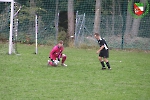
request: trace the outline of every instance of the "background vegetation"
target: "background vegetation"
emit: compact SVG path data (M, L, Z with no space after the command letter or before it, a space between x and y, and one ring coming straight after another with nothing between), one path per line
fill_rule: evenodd
M58 36L63 36L58 34L64 33L63 34L68 37L65 37L69 40L70 32L68 26L68 8L72 8L73 8L74 18L75 20L76 16L76 12L79 11L79 15L83 15L85 12L85 21L84 26L86 27L81 27L84 31L81 31L79 35L78 44L80 45L85 44L89 44L89 42L93 42L89 45L95 45L94 41L90 38L87 39L87 37L91 36L93 32L95 15L96 11L95 9L98 2L100 2L100 11L99 15L100 21L95 21L100 23L98 32L102 35L101 36L105 38L112 48L120 48L124 46L124 48L134 48L141 49L150 50L150 44L149 46L150 36L150 29L149 31L150 23L150 12L149 8L146 4L145 7L145 11L149 11L146 16L142 18L138 18L138 19L133 17L130 12L134 13L133 12L133 6L134 2L141 2L145 3L146 0L132 0L132 2L127 0L93 0L95 1L88 0L15 0L16 4L15 9L15 11L19 9L21 5L21 9L15 18L19 20L18 27L18 34L17 41L23 43L28 43L33 44L35 41L35 16L37 13L38 17L38 44L55 44L57 43L57 39L59 40ZM2 3L1 1L0 6L0 23L1 21L0 30L0 40L5 41L9 40L9 19L10 7L10 3ZM73 5L72 7L68 6L68 5L70 1L72 1ZM69 41L65 44L69 46ZM150 1L149 0L147 0L147 5ZM78 31L80 30L80 26L79 28L78 26ZM144 48L140 48L143 46L144 44ZM75 23L74 21L74 25L77 25ZM60 14L58 17L58 13ZM74 35L74 31L73 33L72 35ZM75 26L74 27L73 29L75 29ZM128 8L131 7L131 9ZM58 28L57 26L58 23Z

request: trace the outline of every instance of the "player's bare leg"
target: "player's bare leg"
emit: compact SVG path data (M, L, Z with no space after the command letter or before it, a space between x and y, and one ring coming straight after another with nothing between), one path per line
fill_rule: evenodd
M68 66L64 63L67 57L65 54L62 54L62 61L61 65L64 66Z
M99 57L99 60L102 66L102 70L106 69L104 62L102 57Z
M109 70L110 69L111 69L109 62L107 58L104 58L104 60Z

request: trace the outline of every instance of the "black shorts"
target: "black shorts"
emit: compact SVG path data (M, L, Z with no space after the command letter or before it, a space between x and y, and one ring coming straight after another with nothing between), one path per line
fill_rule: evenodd
M109 50L103 50L99 53L99 57L108 58L109 58Z

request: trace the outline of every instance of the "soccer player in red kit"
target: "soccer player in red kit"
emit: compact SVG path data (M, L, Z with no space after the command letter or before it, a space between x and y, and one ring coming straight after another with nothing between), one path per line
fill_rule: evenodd
M64 66L68 66L64 63L66 59L67 58L65 54L62 53L64 49L63 45L63 41L62 40L60 41L59 42L56 46L54 46L50 52L49 56L50 60L48 60L48 65L53 66L57 66L59 61L60 61L60 58L62 58L61 65Z

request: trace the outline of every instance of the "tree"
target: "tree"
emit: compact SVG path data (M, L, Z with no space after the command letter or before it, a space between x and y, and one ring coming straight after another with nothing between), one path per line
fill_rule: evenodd
M99 33L100 31L100 15L101 9L100 4L101 6L101 0L96 0L95 13L94 27L93 33L94 32L95 33Z
M74 4L73 6L74 0L68 0L68 35L70 36L74 35Z
M114 30L115 18L115 0L112 0L112 34L114 34Z
M36 5L34 1L35 0L30 0L30 10L29 11L31 19L29 23L29 34L32 34L34 28L32 27L34 27L34 23L35 13L35 9L32 9L36 7Z

